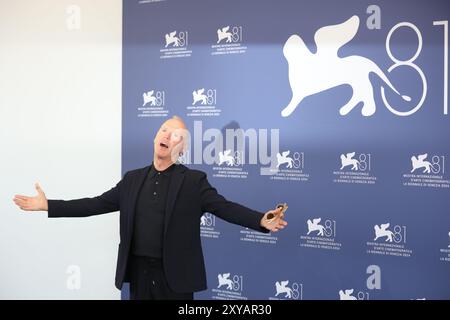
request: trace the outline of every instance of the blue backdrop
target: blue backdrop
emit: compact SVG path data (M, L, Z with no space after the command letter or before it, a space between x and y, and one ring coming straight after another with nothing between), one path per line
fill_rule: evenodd
M191 132L190 150L181 161L208 174L209 180L226 198L264 212L283 201L289 205L286 215L289 227L276 234L262 234L225 222L207 213L199 222L207 268L209 290L195 295L202 299L450 299L450 178L447 162L449 155L450 118L448 112L448 25L450 6L448 1L358 1L177 0L125 0L123 4L123 119L122 156L123 172L150 164L152 160L153 138L162 122L174 115L184 117Z

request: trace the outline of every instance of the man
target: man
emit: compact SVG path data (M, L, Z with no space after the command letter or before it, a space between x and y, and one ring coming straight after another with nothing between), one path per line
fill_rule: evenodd
M119 183L113 188L97 197L65 201L61 200L48 200L38 183L36 184L37 196L31 197L16 194L14 201L23 211L48 211L48 217L84 217L116 211L120 211L120 240L115 283L117 288L121 290L123 282L130 282L131 299L174 299L193 300L193 292L206 290L206 276L200 236L200 219L203 213L210 212L227 221L263 232L275 232L287 226L281 209L271 210L264 214L226 200L210 185L204 172L190 169L175 162L186 148L187 129L183 121L177 116L164 122L155 137L153 163L149 166L127 172Z

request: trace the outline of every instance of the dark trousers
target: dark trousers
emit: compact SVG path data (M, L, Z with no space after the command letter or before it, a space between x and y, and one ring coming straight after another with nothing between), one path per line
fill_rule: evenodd
M193 300L193 293L176 293L170 289L167 283L164 272L161 259L147 257L143 257L131 255L130 258L130 300Z

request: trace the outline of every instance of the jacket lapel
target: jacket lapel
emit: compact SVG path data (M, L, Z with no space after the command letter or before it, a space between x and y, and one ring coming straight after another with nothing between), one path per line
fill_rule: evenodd
M135 179L133 179L132 186L130 192L130 202L131 210L129 216L128 214L128 218L127 225L128 233L130 236L130 240L132 234L134 230L134 219L136 210L137 200L138 195L141 188L149 171L151 166L149 166L142 168L137 174L137 175Z
M168 190L166 206L164 225L164 234L166 233L171 216L174 208L178 193L181 187L184 178L184 174L186 169L186 167L178 163L175 167L171 177L169 186Z

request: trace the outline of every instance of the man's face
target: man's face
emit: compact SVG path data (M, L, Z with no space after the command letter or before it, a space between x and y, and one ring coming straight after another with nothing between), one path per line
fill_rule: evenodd
M154 142L154 150L156 157L167 160L170 159L175 163L177 160L185 145L187 137L187 130L183 122L177 119L170 119L163 123L155 137Z

